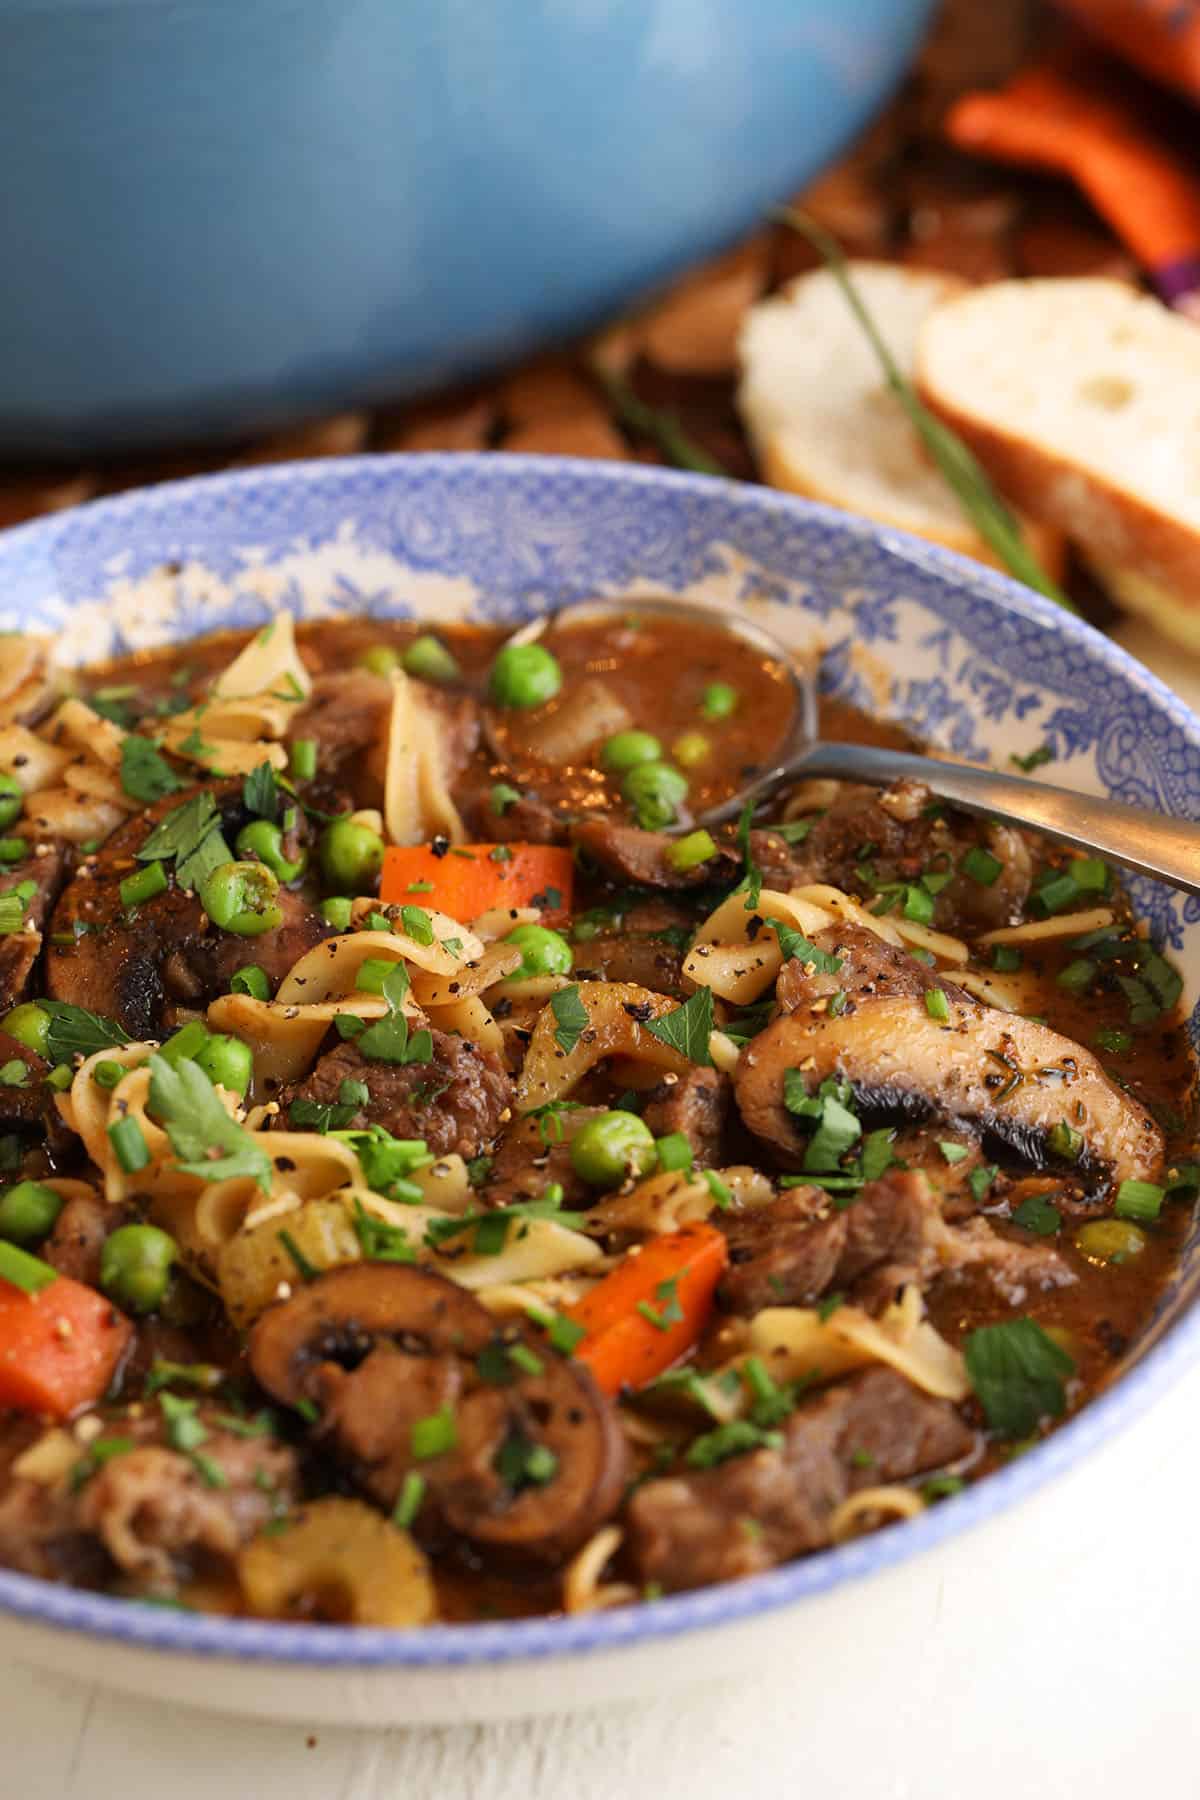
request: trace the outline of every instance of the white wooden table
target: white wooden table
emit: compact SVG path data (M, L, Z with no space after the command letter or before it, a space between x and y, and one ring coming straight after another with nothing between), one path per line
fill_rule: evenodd
M1020 1556L995 1555L995 1526L958 1541L934 1582L912 1564L912 1605L925 1611L922 1651L902 1682L873 1680L874 1633L853 1649L864 1674L854 1702L836 1704L810 1675L800 1684L787 1665L733 1670L722 1686L621 1710L500 1725L359 1734L246 1723L210 1714L171 1711L13 1666L0 1679L0 1794L7 1800L163 1800L368 1800L688 1800L717 1795L753 1800L814 1796L828 1800L1124 1800L1196 1800L1200 1786L1200 1366L1123 1436L1019 1511ZM1200 668L1131 634L1130 648L1154 663L1195 706L1200 699Z

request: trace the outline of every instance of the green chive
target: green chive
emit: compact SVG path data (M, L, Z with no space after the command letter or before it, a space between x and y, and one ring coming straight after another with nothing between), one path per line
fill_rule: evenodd
M677 1172L691 1169L693 1162L693 1150L690 1141L683 1132L676 1132L657 1139L656 1144L659 1167L663 1172Z
M290 772L296 779L307 781L314 779L317 768L317 742L311 739L299 739L294 741L291 747L290 764Z
M1002 871L1003 865L1001 861L981 846L976 845L965 854L960 865L962 872L979 885L989 886L994 884Z
M1022 537L1018 523L969 447L923 404L911 382L903 375L852 279L843 254L835 238L817 222L796 209L781 208L771 215L806 239L821 255L871 346L883 372L886 384L899 402L930 457L952 489L964 513L1011 574L1072 612L1077 610L1064 592L1049 578Z
M530 1347L519 1342L508 1347L507 1354L511 1363L523 1372L532 1376L542 1374L543 1362Z
M427 1484L424 1477L415 1471L409 1471L406 1475L397 1501L392 1514L392 1523L400 1530L408 1530L415 1520L424 1499Z
M135 1173L145 1167L150 1161L150 1155L139 1121L132 1117L125 1117L108 1127L108 1136L120 1167L126 1173Z
M1070 992L1077 994L1083 994L1092 983L1096 973L1096 966L1087 958L1078 958L1066 965L1057 975L1056 984Z
M9 935L20 930L24 924L25 904L17 894L0 896L0 935Z
M926 989L925 996L925 1003L927 1012L930 1018L938 1022L949 1022L949 1007L945 993L939 988Z
M0 1278L30 1295L38 1294L58 1278L58 1271L45 1262L6 1240L0 1240Z
M351 898L338 896L322 901L320 910L325 922L340 930L346 930L351 923L352 903Z
M930 924L934 915L934 902L931 893L922 885L907 885L904 891L903 913L905 918L921 924Z
M1068 873L1050 877L1035 893L1034 900L1041 911L1046 915L1054 914L1073 904L1079 897L1079 887L1072 875Z
M241 993L260 1001L269 1001L271 992L269 979L264 969L257 965L250 964L244 966L235 972L230 981L230 992Z
M1113 1210L1116 1217L1129 1220L1144 1221L1153 1221L1158 1218L1164 1196L1164 1189L1150 1182L1125 1179L1118 1188Z
M322 1271L308 1259L288 1231L281 1228L276 1234L278 1240L290 1258L302 1280L306 1282L313 1281Z
M428 1460L454 1449L457 1444L457 1432L454 1414L451 1408L445 1406L437 1412L416 1420L411 1427L410 1444L412 1455L419 1460Z
M74 1072L70 1065L64 1062L56 1065L45 1078L46 1083L55 1091L61 1092L70 1087L74 1078Z
M670 843L664 854L664 859L670 867L679 872L686 872L698 867L716 854L717 846L708 830L701 829L690 833Z
M1092 892L1106 892L1109 882L1109 872L1106 864L1099 858L1081 858L1072 861L1068 872L1081 890Z
M992 968L998 972L1015 972L1022 967L1022 952L1018 947L1005 944L997 944L992 947Z
M165 891L168 885L164 864L160 861L152 861L119 882L119 891L123 907L128 910L146 902Z
M1052 1127L1047 1137L1048 1147L1052 1153L1069 1161L1077 1161L1083 1148L1083 1135L1065 1120L1061 1120Z

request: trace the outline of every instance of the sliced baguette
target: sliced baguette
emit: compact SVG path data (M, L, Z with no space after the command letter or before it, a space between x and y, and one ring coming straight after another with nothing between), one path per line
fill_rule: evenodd
M1068 534L1121 604L1154 620L1160 629L1193 648L1200 648L1200 329L1116 280L1048 279L1004 282L945 300L922 321L916 357L919 390L928 405L965 439L1006 495L1040 521Z
M996 563L995 555L974 529L938 470L929 460L899 402L887 387L874 353L831 273L822 269L798 277L776 295L750 309L741 328L738 405L766 482L924 537L982 561ZM858 259L849 265L856 286L902 371L911 372L920 330L931 310L967 290L954 275ZM1061 569L1062 541L1058 532L1026 531L1037 555L1052 575Z

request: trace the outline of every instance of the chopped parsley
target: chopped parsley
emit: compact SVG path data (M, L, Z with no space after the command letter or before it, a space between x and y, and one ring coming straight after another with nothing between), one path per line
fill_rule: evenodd
M1029 1195L1015 1207L1012 1214L1013 1222L1033 1234L1041 1236L1050 1236L1055 1234L1061 1226L1061 1215L1056 1207L1052 1204L1053 1194Z
M175 1068L159 1052L150 1056L150 1112L163 1125L178 1160L179 1169L204 1181L218 1181L247 1176L266 1192L271 1188L271 1158L254 1136L228 1114L207 1074L192 1060L182 1060Z
M963 1345L967 1373L992 1431L1007 1439L1023 1439L1035 1431L1042 1417L1060 1417L1066 1410L1065 1381L1076 1372L1073 1358L1032 1319L1026 1316L1002 1324L980 1327L968 1334Z
M175 808L160 821L135 855L142 862L175 859L176 884L185 889L194 889L214 869L235 859L221 832L221 820L211 794L203 789Z
M262 762L246 776L243 785L243 803L249 812L272 823L277 822L280 811L280 790L275 771L270 763Z
M572 984L551 995L550 1007L556 1023L555 1042L565 1055L570 1055L576 1047L580 1037L589 1024L589 1015L581 999L578 984Z
M131 733L121 743L120 780L124 793L147 806L189 785L176 774L157 747L147 739Z
M797 930L780 920L771 919L766 922L776 933L784 961L796 960L806 967L822 973L836 974L842 969L842 960L819 948Z
M647 1021L644 1029L696 1065L711 1066L709 1042L713 1026L713 994L709 987L701 986L678 1008L659 1019Z
M67 1002L43 999L36 1003L50 1018L45 1054L50 1063L72 1062L76 1056L89 1057L99 1051L124 1046L132 1040L119 1023Z

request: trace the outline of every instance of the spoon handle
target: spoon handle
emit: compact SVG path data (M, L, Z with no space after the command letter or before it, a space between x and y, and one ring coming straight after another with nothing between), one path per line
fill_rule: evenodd
M985 814L1005 822L1042 831L1078 849L1093 852L1136 873L1152 877L1191 894L1200 894L1200 824L1147 812L1114 801L975 766L949 763L917 755L846 743L817 743L807 748L789 767L791 778L823 777L883 787L903 778L923 783L935 794L968 811Z

